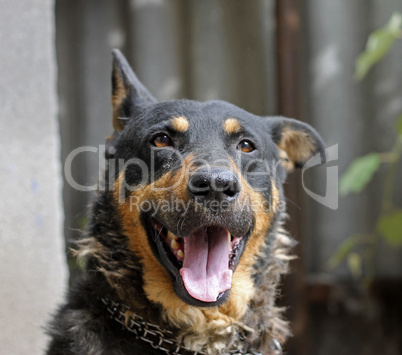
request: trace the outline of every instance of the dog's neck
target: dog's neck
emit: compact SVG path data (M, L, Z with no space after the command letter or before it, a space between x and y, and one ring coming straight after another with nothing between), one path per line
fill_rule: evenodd
M245 353L250 347L257 349L268 345L274 339L283 342L289 334L288 325L282 318L282 309L275 305L275 301L280 275L287 271L289 252L293 242L287 234L282 232L278 221L270 229L264 249L256 261L254 266L252 278L258 292L253 292L240 313L228 303L218 307L210 308L198 308L184 304L181 308L167 310L147 298L142 277L142 265L138 259L127 247L127 237L121 229L119 218L108 193L102 193L94 207L95 218L89 230L89 237L79 241L78 256L89 256L89 273L105 279L118 301L127 306L138 315L166 329L174 330L177 335L189 349L202 349L208 353L218 354L223 349L239 349Z
M187 349L181 341L177 339L177 337L173 331L161 328L160 325L151 323L140 316L132 312L129 307L125 305L107 298L101 298L102 303L112 319L116 322L123 326L126 331L130 332L138 339L151 345L156 351L160 351L162 353L188 355L209 355L202 351L194 351ZM282 355L282 348L279 342L274 338L269 345L269 350L272 355ZM237 350L228 350L224 352L233 355L261 355L261 354L252 350L245 353L243 353L236 349Z

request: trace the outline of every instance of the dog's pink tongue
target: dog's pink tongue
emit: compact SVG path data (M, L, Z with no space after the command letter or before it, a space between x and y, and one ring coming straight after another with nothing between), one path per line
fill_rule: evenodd
M193 297L204 302L212 302L216 301L219 294L231 288L232 272L228 267L229 257L229 244L228 231L224 228L214 227L210 227L206 229L201 229L191 236L184 238L184 254L183 267L180 271L187 292Z

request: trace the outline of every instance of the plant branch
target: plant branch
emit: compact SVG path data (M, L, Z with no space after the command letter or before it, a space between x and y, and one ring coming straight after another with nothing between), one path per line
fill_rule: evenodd
M398 164L401 157L402 151L402 137L398 136L391 153L390 153L393 157L387 172L384 189L382 201L381 215L389 211L393 208L393 196L395 185Z

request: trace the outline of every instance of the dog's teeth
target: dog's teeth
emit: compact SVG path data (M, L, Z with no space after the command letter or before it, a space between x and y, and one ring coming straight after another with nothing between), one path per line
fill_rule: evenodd
M169 230L167 234L168 240L178 240L178 237L171 232Z
M175 250L179 249L180 246L175 239L172 239L171 243L170 245L173 250Z
M184 259L184 253L180 248L177 252L177 257L182 260Z
M227 236L228 240L229 252L231 248L232 237L230 232L228 231L227 232Z

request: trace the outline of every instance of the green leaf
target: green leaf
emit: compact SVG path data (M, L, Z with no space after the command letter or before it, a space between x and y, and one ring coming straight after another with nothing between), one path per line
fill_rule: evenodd
M394 13L388 23L383 27L371 33L368 39L365 50L358 58L356 62L356 69L355 74L356 78L360 80L364 78L370 69L386 55L395 41L399 36L402 29L402 14L398 13Z
M354 253L350 253L348 257L347 262L349 269L354 277L356 278L360 278L362 275L362 260L360 255L359 254L352 252Z
M339 190L342 197L350 193L357 193L363 190L379 167L380 165L380 158L378 153L371 153L367 155L356 159L355 159L350 165L346 172L341 176L340 183Z
M328 268L331 270L335 268L342 262L357 243L358 239L357 236L352 236L343 241L336 252L331 258L328 262Z
M398 37L400 34L401 29L402 31L402 13L398 12L394 12L391 17L389 21L385 27L387 28L394 33L395 37Z
M396 129L397 129L398 135L402 136L402 114L397 118Z
M378 230L387 242L394 246L402 246L402 210L398 210L390 214L383 216L379 221L377 228Z

